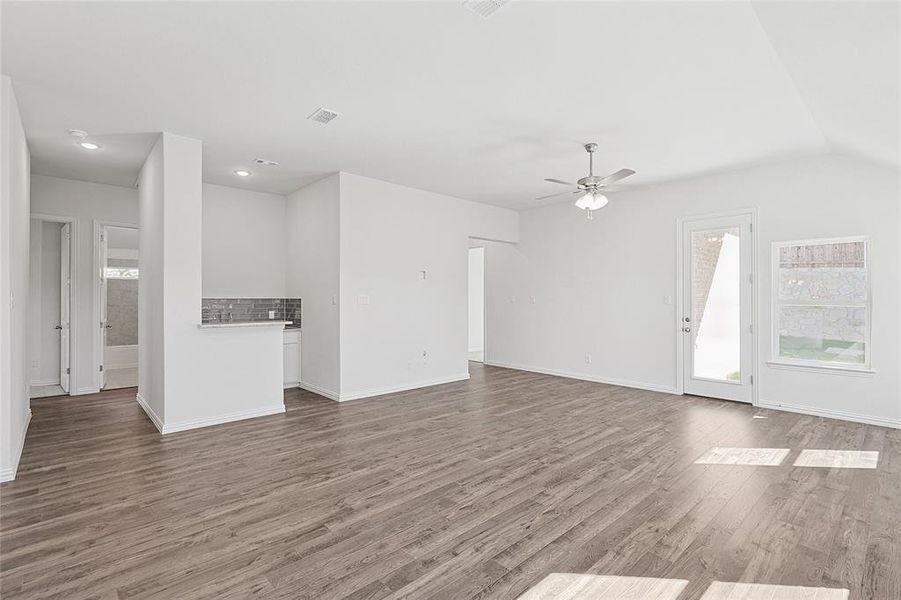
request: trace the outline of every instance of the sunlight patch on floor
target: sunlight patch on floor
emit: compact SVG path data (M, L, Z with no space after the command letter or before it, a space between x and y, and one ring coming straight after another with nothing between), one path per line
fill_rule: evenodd
M629 600L633 599L650 600L676 600L688 583L684 580L634 577L627 577L563 573L552 573L519 597L519 600L601 600Z
M879 451L835 450L812 449L803 449L793 466L802 467L854 468L867 469L876 469L878 465Z
M745 583L735 583L713 582L701 598L701 600L848 600L850 590L833 588L791 586Z
M764 466L779 466L789 454L790 449L778 448L747 448L713 447L694 462L698 464L735 465Z

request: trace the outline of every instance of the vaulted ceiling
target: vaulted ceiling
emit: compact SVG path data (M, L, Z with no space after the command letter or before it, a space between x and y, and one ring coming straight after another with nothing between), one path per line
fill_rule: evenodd
M853 153L898 168L898 5L893 2L536 2L513 0L487 20L465 9L460 2L2 2L2 67L14 79L36 172L130 186L157 131L165 130L204 140L204 178L210 182L286 194L330 172L341 170L472 200L518 208L538 205L534 198L558 190L542 178L576 179L588 170L582 142L598 142L596 171L606 173L626 166L639 172L627 184L641 186L785 158L832 151ZM86 129L101 143L101 151L85 152L63 133L69 128ZM326 126L306 119L321 105L344 113ZM261 167L251 163L257 157L279 161L280 167ZM249 167L254 176L240 180L232 172Z

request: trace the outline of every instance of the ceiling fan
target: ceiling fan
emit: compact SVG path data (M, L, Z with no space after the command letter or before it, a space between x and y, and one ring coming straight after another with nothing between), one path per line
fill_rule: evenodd
M600 209L608 203L608 198L601 193L607 185L635 174L635 170L627 169L621 169L609 175L601 177L593 175L593 154L597 148L597 143L587 143L584 147L589 155L589 175L574 183L552 178L545 179L545 181L570 186L575 186L575 190L544 196L536 199L541 200L563 195L574 194L580 194L574 206L587 211L588 219L593 219L593 211Z

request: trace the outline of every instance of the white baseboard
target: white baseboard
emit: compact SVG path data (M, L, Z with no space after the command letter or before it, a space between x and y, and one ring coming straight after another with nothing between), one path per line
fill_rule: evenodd
M339 393L305 382L299 382L297 387L325 397L334 400L339 400Z
M59 385L60 383L59 377L58 379L52 380L38 380L32 381L28 384L32 387L46 386Z
M259 417L284 413L287 412L283 403L267 407L223 414L210 417L196 418L163 425L161 433L166 434L174 433L216 425Z
M128 368L136 368L138 365L138 345L122 345L120 346L107 346L104 350L104 370Z
M284 413L285 409L284 404L258 409L228 413L205 418L191 419L175 423L165 424L153 410L139 392L135 399L156 427L161 434L166 434L190 430L220 424L269 415Z
M140 393L136 393L136 401L148 416L160 433L163 433L163 422L150 406Z
M340 401L349 401L405 391L460 381L469 380L469 373L467 373L453 376L418 382L385 388L357 391L358 392L340 393L337 399Z
M83 387L79 388L73 393L70 395L81 395L99 393L101 390L97 387L90 386L88 387Z
M291 389L299 387L299 382L284 382L283 385L283 389Z
M493 361L486 361L485 364L491 366L550 375L598 383L665 393L677 395L682 395L675 387L663 386L656 384L601 377L577 373L516 364Z
M24 447L27 432L32 416L31 410L29 409L26 415L26 417L19 442L16 450L14 453L14 459L11 466L6 468L0 469L0 482L5 482L15 480L19 464Z
M901 429L901 419L896 419L866 415L839 410L825 409L801 405L765 401L760 399L757 406L763 408L835 419L853 422L880 426L892 428Z

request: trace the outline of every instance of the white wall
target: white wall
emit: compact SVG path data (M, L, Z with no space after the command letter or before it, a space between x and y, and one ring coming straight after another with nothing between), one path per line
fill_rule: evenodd
M484 350L484 259L485 251L484 247L469 248L468 275L468 349L471 352Z
M163 433L284 411L282 384L282 332L280 327L201 329L201 242L202 222L201 141L163 132L151 152L140 176L141 234L139 309L141 314L139 340L139 401Z
M94 309L95 258L94 247L94 221L98 220L137 227L139 222L138 205L138 193L135 189L39 175L33 175L31 190L31 212L37 214L75 218L73 228L75 239L75 268L72 274L76 291L75 305L72 309L75 319L75 346L71 361L73 376L71 392L75 394L95 393L100 389L99 364L95 364L95 356L99 356L99 348L94 347L100 343L96 325L100 320Z
M759 357L758 372L759 397L762 403L782 404L795 409L901 424L901 401L899 397L899 287L898 172L841 156L825 156L785 162L630 192L611 194L610 204L589 221L568 202L522 212L519 245L487 244L486 263L488 362L668 390L677 387L675 348L679 315L662 299L676 295L676 219L749 206L758 208ZM855 235L872 235L873 329L873 376L854 376L778 369L767 366L771 337L770 292L770 246L773 241ZM593 364L585 365L584 354L593 353Z
M469 237L516 241L518 215L514 212L341 172L340 181L340 396L346 399L468 378L468 320L467 277ZM426 271L426 279L421 279L420 271Z
M0 482L15 478L30 416L29 400L27 324L29 299L30 203L30 157L21 118L10 78L4 75L0 80Z
M286 297L286 200L284 196L250 191L210 184L203 184L203 214L202 237L203 283L202 292L204 297Z
M302 298L302 328L301 378L303 386L336 399L340 390L339 363L339 240L339 175L335 174L299 190L288 197L286 217L287 230L286 251L287 262L286 275L287 296Z
M61 231L62 223L31 219L29 340L30 385L51 385L60 383L60 334L56 327L60 322L61 266Z
M164 240L163 219L164 202L163 139L162 135L154 145L139 174L139 209L140 213L139 244L138 321L138 388L137 397L148 412L155 416L155 424L160 428L165 421L164 384L164 358L163 275L164 259L163 244Z

